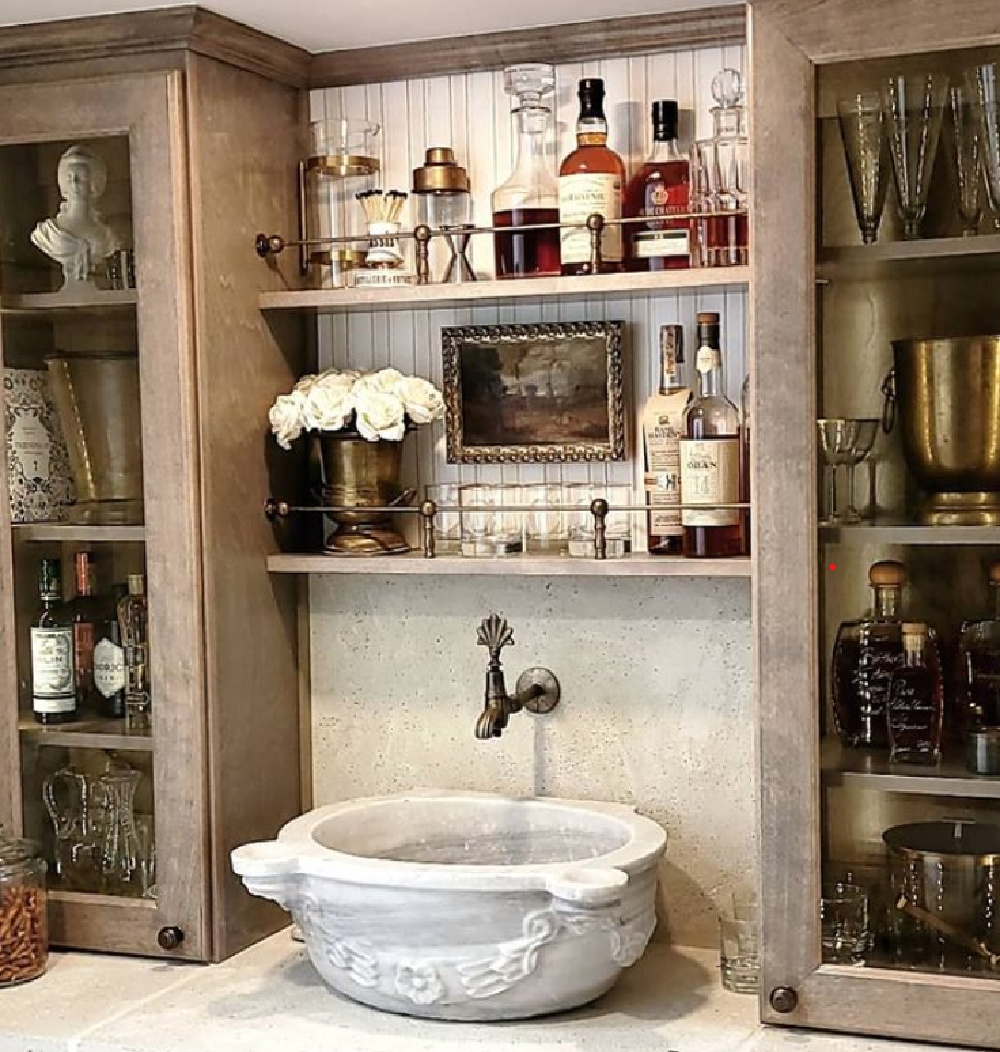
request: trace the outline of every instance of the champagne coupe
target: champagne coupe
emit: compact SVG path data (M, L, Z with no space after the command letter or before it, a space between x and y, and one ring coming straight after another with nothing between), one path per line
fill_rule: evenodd
M888 182L888 161L883 126L884 122L881 96L874 92L859 93L852 98L839 100L837 104L838 118L857 221L865 244L875 243L884 207Z
M936 72L917 75L895 74L887 80L883 88L884 117L900 216L903 222L905 239L914 239L920 237L943 118L948 89L948 78Z
M848 430L849 444L848 458L846 463L847 471L848 505L841 520L846 524L857 524L863 519L855 504L855 474L857 466L862 463L872 450L877 436L880 420L871 418L859 418L846 421L849 426Z
M824 475L825 513L821 525L838 526L843 522L838 503L837 480L837 470L839 466L848 464L851 442L848 420L841 418L822 418L817 420L818 436L824 463Z
M964 237L977 235L982 213L982 182L980 171L982 164L982 141L977 116L968 89L960 86L954 86L949 91L948 113L952 147L951 156L954 165L958 195L958 210Z

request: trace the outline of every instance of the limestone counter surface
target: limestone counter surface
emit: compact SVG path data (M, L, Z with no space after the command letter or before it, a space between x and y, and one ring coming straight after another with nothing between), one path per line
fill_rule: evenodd
M285 931L218 966L196 966L81 953L54 953L47 974L36 981L0 992L0 1052L376 1052L837 1052L927 1052L933 1046L760 1027L755 998L722 990L714 952L653 946L636 966L626 971L615 989L592 1006L561 1015L520 1023L486 1024L440 1023L384 1014L343 999L323 986L301 948Z

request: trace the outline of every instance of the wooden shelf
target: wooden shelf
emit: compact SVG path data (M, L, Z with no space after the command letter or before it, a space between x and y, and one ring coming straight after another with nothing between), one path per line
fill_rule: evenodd
M971 526L930 525L899 519L888 518L849 526L819 526L821 540L830 543L855 544L930 545L1000 545L1000 526Z
M145 537L144 525L83 525L60 523L40 523L13 524L12 529L15 538L22 541L35 542L71 542L92 543L115 542L143 542Z
M944 756L939 764L933 767L890 763L887 755L860 750L846 749L836 740L830 739L823 742L821 749L821 766L825 784L836 786L851 785L890 792L987 799L1000 799L1000 776L978 775L967 771L961 756Z
M86 719L67 724L46 726L40 725L29 716L21 716L19 727L21 736L33 744L41 746L55 746L85 749L98 749L152 752L154 748L153 738L149 736L125 734L123 720L101 719Z
M961 237L878 243L871 245L821 249L817 258L817 276L821 279L847 278L900 277L931 270L936 274L946 271L981 270L1000 266L1000 233L966 238Z
M461 285L431 284L372 289L305 290L264 293L260 296L260 309L264 311L304 311L321 314L384 310L399 310L495 303L524 299L560 298L570 300L599 295L652 294L679 290L711 288L747 288L749 281L749 267L727 267L723 268L697 268L655 273L596 275L478 282Z
M750 558L714 559L686 559L682 557L656 556L640 553L617 559L600 560L552 556L514 556L502 558L464 558L460 556L441 556L427 560L419 551L395 556L351 557L319 554L276 554L268 557L268 570L272 573L474 576L517 576L680 577L751 577Z
M137 293L135 289L102 291L97 289L85 296L70 296L62 292L52 293L37 293L5 296L0 301L0 314L7 316L31 316L69 314L102 314L129 311L137 304Z

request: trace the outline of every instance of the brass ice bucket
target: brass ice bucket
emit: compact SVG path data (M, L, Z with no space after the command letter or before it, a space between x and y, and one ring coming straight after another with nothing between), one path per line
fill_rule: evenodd
M67 445L76 486L77 500L70 513L72 521L83 523L142 523L143 483L138 359L135 353L102 352L52 356L46 359L53 397Z
M326 506L357 506L360 510L330 513L338 528L326 539L325 550L330 553L353 555L373 555L394 554L409 551L410 547L394 528L390 512L365 511L365 506L384 507L395 504L405 504L412 495L402 490L399 482L403 442L389 441L368 442L356 431L320 432L320 443L324 478L323 501Z
M953 511L957 521L980 512L992 517L1000 510L1000 335L959 338L893 341L894 369L887 384L887 396L898 404L904 455L910 474L928 497L928 511L945 518Z

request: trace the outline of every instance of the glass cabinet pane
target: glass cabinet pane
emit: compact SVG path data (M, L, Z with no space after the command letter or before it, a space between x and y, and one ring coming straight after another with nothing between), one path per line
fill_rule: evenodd
M821 470L818 576L822 882L821 920L822 958L826 964L1000 979L1000 764L989 755L1000 745L1000 708L995 704L996 670L1000 666L997 547L1000 537L1000 436L994 422L1000 386L1000 301L995 294L998 239L990 198L990 165L1000 171L994 107L979 105L976 74L998 84L1000 54L976 50L834 64L818 68L818 379L816 453Z
M141 898L155 896L155 823L149 639L146 612L140 369L129 140L119 136L0 145L0 310L6 452L12 544L23 831L44 846L54 891Z

